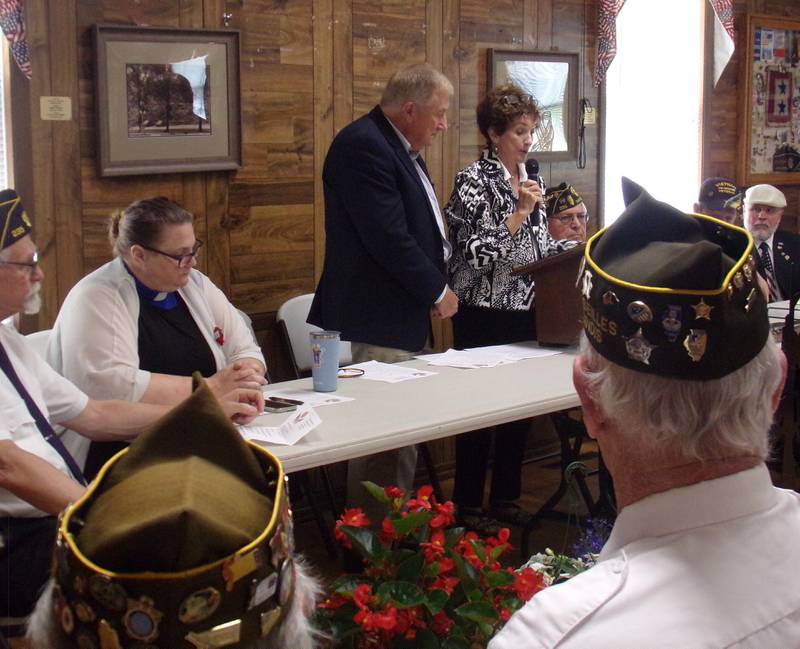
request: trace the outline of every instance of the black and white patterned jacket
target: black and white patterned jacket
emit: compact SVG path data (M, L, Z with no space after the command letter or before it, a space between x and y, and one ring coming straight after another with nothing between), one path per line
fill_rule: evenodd
M541 226L535 224L537 215L534 211L522 224L515 235L511 235L505 224L506 218L515 211L518 198L514 194L499 159L488 149L484 149L481 158L457 173L452 194L444 210L453 251L449 264L449 284L461 302L474 306L503 310L518 311L530 309L534 298L534 284L530 275L512 277L512 268L562 252L577 244L571 241L554 241L547 228L544 205L540 203L538 219Z

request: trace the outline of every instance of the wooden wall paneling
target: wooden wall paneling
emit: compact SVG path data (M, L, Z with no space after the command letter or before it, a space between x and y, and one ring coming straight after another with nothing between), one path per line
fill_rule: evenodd
M569 108L573 113L571 119L577 119L580 97L591 91L590 71L586 65L586 53L584 49L584 27L586 20L586 11L585 0L562 0L554 5L551 14L553 39L553 48L565 52L577 52L579 56L578 84L579 96ZM578 169L576 160L550 163L545 179L549 185L555 185L563 181L573 184L592 208L596 205L596 179L593 175L595 168L594 163L587 163L586 169ZM587 150L595 145L596 127L587 127ZM596 105L596 101L590 97L591 104Z
M342 53L350 50L349 40L342 39L338 31L342 16L349 16L349 11L342 11L342 2L335 0L315 0L314 4L313 61L314 146L313 158L314 162L313 185L313 276L315 285L322 271L325 249L324 210L324 197L322 181L322 171L325 157L329 146L334 136L335 105L336 89L333 85L340 80L340 76L334 73L338 58L346 56Z
M459 105L460 101L460 71L459 24L460 0L443 0L442 5L441 30L441 60L439 69L451 81L454 91L448 116L449 122L448 131L441 136L441 160L440 203L443 207L449 199L452 190L455 175L459 168L459 144L461 135ZM437 349L445 350L453 346L452 321L447 320L442 322L438 340L435 339Z
M325 143L326 149L333 137L343 128L357 117L354 111L354 93L353 78L354 62L353 25L353 0L333 0L332 52L333 70L332 98L333 118L333 130L330 140ZM316 177L321 179L321 174Z
M17 133L24 123L14 125L15 178L20 188L20 194L33 222L35 239L41 255L41 267L45 275L41 290L43 302L39 315L23 317L21 323L24 332L50 327L58 311L58 281L57 236L54 205L56 188L54 184L53 171L53 122L41 120L39 97L51 95L51 62L49 9L47 0L32 0L26 4L26 36L32 68L32 78L28 81L19 72L14 63L11 77L12 95L20 94L21 101L15 103L12 112L27 109L30 120L27 133Z
M527 50L536 50L538 46L538 10L539 0L524 0L523 13L523 34L522 49Z
M343 56L342 51L350 49L349 39L343 39L338 30L345 26L340 22L342 16L349 16L349 11L342 11L342 0L317 0L314 4L314 180L313 184L314 192L314 286L322 273L322 266L325 259L325 198L322 187L322 169L329 146L334 136L336 85L341 80L339 76L334 74L337 62ZM334 48L335 43L340 46Z
M178 17L179 23L182 27L191 28L202 28L206 26L204 11L204 5L203 0L179 0L178 11Z
M446 202L451 192L455 175L460 168L459 163L459 154L460 140L462 135L460 107L461 95L460 88L461 68L463 56L460 44L460 23L459 18L461 0L443 0L442 35L442 57L441 70L453 85L454 93L448 117L451 126L442 138L442 203Z
M426 50L426 61L438 70L442 70L443 54L442 48L443 18L443 7L440 0L427 0L425 24ZM443 206L447 199L449 191L443 173L444 139L446 132L436 137L431 145L425 148L423 156L431 178L439 205ZM452 341L452 332L450 320L432 319L432 343L434 350L443 351L447 349ZM455 96L450 101L455 103Z
M379 100L386 82L399 67L426 61L426 0L353 0L352 20L354 116L359 116L369 111Z
M58 54L50 57L51 75L51 93L55 96L68 97L72 107L72 116L70 120L52 122L53 150L53 216L55 223L55 235L57 270L57 296L56 309L65 298L70 288L83 276L82 249L82 233L80 156L79 97L77 78L78 57L76 32L77 28L75 0L48 0L49 42L50 50Z

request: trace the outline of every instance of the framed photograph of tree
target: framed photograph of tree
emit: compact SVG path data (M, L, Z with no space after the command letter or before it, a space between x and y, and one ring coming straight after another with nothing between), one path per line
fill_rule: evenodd
M101 176L110 176L238 169L241 165L241 127L239 73L239 33L235 31L192 30L114 25L94 25L93 32L95 55L95 97L98 144L98 171Z

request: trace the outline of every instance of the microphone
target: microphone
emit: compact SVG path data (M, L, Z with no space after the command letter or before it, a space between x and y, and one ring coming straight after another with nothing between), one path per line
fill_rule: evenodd
M532 158L528 158L525 163L525 167L528 178L539 182L539 173L540 167L537 159Z
M525 169L529 180L533 180L535 182L543 189L539 174L539 161L533 158L528 158L525 163ZM539 225L541 221L541 205L537 204L534 208L534 214L531 215L534 225Z

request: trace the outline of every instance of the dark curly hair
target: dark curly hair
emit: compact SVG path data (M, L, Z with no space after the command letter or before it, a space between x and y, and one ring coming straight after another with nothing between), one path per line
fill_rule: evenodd
M493 128L497 135L502 135L515 119L526 114L536 123L540 120L540 113L535 99L525 92L515 84L509 83L491 89L478 105L476 110L478 126L487 143L491 144L489 129Z

